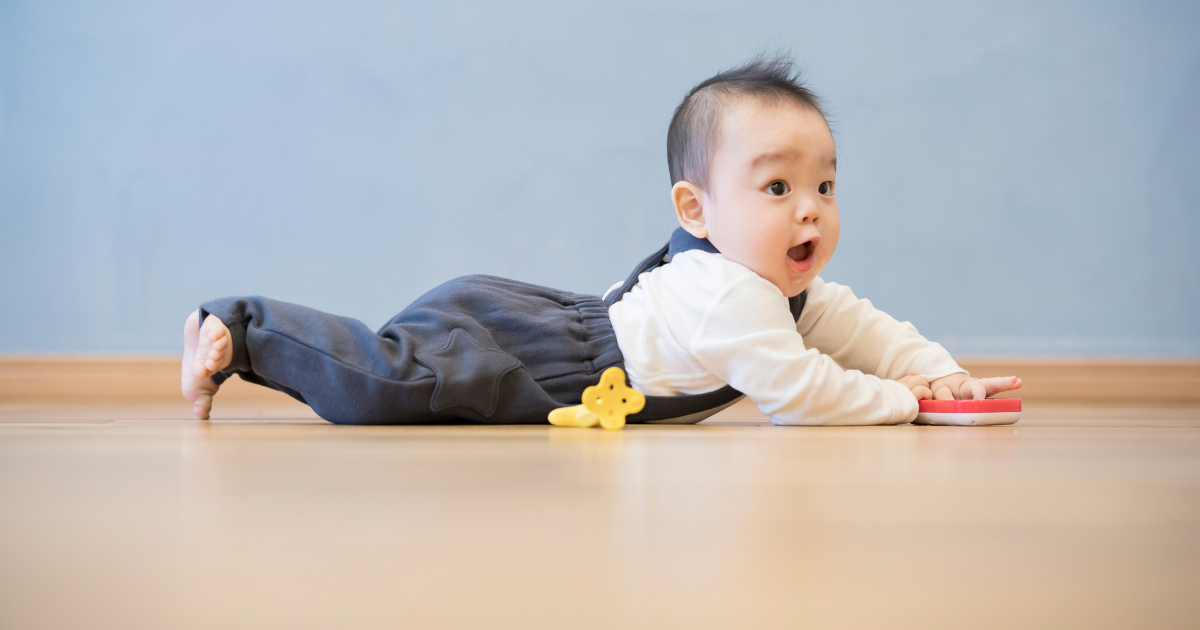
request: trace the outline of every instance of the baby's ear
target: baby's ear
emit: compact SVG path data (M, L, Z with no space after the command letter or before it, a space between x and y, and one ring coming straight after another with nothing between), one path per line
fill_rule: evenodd
M702 192L698 186L686 181L678 181L672 188L671 193L678 220L683 229L698 238L706 238L708 234L705 221Z

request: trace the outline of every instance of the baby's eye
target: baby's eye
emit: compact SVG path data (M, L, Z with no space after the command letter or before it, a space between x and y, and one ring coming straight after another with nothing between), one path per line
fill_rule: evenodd
M768 191L770 195L781 196L788 192L788 187L786 183L779 181L775 181L768 186Z
M826 196L831 195L833 188L833 183L829 181L819 183L818 190L819 194Z

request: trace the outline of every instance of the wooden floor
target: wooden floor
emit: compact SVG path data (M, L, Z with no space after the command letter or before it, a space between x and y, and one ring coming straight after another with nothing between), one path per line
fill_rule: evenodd
M1200 408L1033 407L1015 428L779 428L742 406L698 427L633 426L622 432L541 427L342 427L325 424L298 408L221 408L214 422L189 421L182 406L0 406L0 628L1030 628L1200 628Z

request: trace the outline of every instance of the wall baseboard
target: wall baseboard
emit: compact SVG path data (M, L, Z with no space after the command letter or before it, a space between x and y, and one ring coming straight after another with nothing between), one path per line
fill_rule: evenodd
M181 356L30 356L0 355L0 404L158 404L185 403L180 391ZM220 395L224 404L269 405L302 404L277 391L244 382L239 378L229 379L222 389Z
M1055 402L1085 404L1141 404L1200 405L1200 359L1070 359L1019 357L1005 358L963 357L959 362L975 376L1021 376L1025 387L1013 395L1032 402ZM179 391L180 361L179 356L34 356L0 355L0 404L166 404L183 402ZM299 404L280 392L232 379L221 389L224 404L270 405Z
M1131 359L1045 358L1015 357L1007 358L961 357L958 362L975 377L1016 375L1023 379L1023 389L1001 397L1016 397L1033 401L1053 401L1074 403L1200 405L1200 360L1171 358L1153 359Z

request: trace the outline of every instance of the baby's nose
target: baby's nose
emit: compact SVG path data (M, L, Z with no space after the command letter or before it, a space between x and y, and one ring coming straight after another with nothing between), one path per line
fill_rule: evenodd
M807 223L811 222L815 225L819 222L820 216L816 204L809 202L801 202L801 206L798 209L797 216L800 223Z

